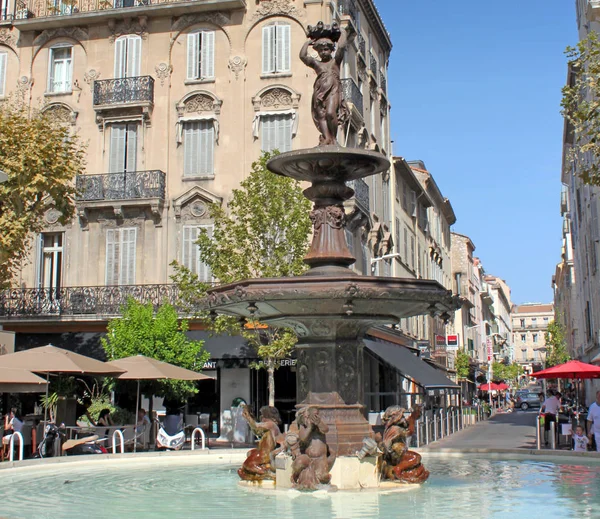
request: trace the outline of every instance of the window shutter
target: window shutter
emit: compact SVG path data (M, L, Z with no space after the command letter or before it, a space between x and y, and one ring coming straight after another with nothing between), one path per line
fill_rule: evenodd
M215 31L207 31L202 33L202 45L201 50L202 54L201 59L201 65L202 69L201 74L201 78L210 78L214 77L214 53Z
M118 277L117 269L118 261L118 246L117 241L120 230L116 230L108 229L106 236L106 285L116 285Z
M0 52L0 96L4 96L5 94L6 73L7 65L7 58L8 54L5 52Z
M72 90L72 81L73 59L73 51L72 47L69 47L67 53L65 64L64 79L64 91L68 91Z
M276 35L276 60L277 58L276 69L277 72L286 72L290 70L290 66L291 58L290 53L291 49L290 40L291 29L290 25L284 24L286 25L277 25L275 26L277 34Z
M125 162L125 170L128 172L136 172L137 146L137 124L126 124L126 137L125 142L126 150L126 154L124 158Z
M212 281L212 273L210 269L201 259L197 245L194 244L194 248L196 253L197 261L197 274L200 281L208 282ZM202 225L195 229L196 233L194 242L196 241L198 237L199 229L206 229L208 237L212 239L213 231L213 225Z
M115 52L114 75L115 79L126 77L126 38L120 38L115 41Z
M197 79L199 76L199 56L198 54L199 50L200 32L188 33L187 56L187 79Z
M54 88L56 72L55 55L55 50L56 49L52 48L49 50L50 54L49 67L48 84L47 88L48 92L53 92Z
M281 116L280 129L280 134L282 139L280 151L284 152L291 151L292 147L292 117L289 115Z
M204 174L209 175L213 174L214 154L214 124L212 120L210 121L203 121L198 123L199 129L199 154L200 152L199 160L200 164L199 169L200 174Z
M273 135L274 119L269 116L263 116L261 119L262 151L269 152L274 149Z
M122 124L116 124L111 126L110 154L109 171L111 173L121 173L125 171L125 152L126 146L125 142L126 138L126 125Z
M184 176L196 176L198 173L198 156L199 152L198 133L194 123L187 122L189 123L184 123Z
M141 37L137 36L128 37L127 42L127 66L126 77L136 77L140 76L141 47Z
M591 223L591 237L594 242L600 240L600 235L599 222L597 208L597 200L593 195L590 201Z
M262 71L266 74L275 72L275 26L272 25L270 26L263 27L263 64Z
M127 229L121 229L121 234L122 238L121 243L121 261L119 271L120 269L120 284L125 285L131 285L135 284L136 243L136 228L131 228Z
M188 226L183 226L183 246L182 257L183 265L196 275L197 272L197 265L198 249L195 243L198 238L198 227Z

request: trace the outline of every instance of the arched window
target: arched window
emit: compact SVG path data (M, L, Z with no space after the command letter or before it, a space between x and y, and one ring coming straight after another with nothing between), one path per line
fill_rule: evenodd
M114 74L115 79L130 77L136 77L140 76L141 51L141 37L137 35L126 35L118 38L115 42L115 51Z
M53 93L64 93L71 92L72 86L73 54L73 48L71 44L62 44L53 46L49 50L49 55L48 80L47 91Z
M255 113L253 124L253 134L255 139L261 138L261 150L269 152L276 150L281 152L292 151L292 139L296 135L298 127L298 117L297 110L300 96L287 88L282 86L275 86L265 89L253 98Z

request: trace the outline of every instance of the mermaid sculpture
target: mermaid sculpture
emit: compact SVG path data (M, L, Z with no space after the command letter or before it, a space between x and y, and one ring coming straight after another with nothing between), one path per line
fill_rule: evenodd
M354 38L350 24L346 30L342 31L336 21L329 26L320 22L315 26L308 26L308 39L303 46L300 52L300 59L317 73L312 100L312 116L315 124L320 133L320 146L331 145L337 145L337 136L338 126L346 121L348 117L348 110L344 100L340 75L340 66L343 60L347 44ZM308 55L309 46L313 47L318 53L320 61Z
M382 419L385 425L383 439L379 448L383 451L381 469L383 479L411 483L424 483L430 474L421 463L421 455L407 449L407 437L414 435L416 420L421 416L421 408L417 407L411 414L407 420L404 416L405 410L399 406L390 406L386 410Z
M321 485L326 485L330 483L331 477L330 471L335 460L335 455L330 453L325 436L328 431L328 426L322 421L317 409L313 407L303 407L297 411L295 421L290 428L285 440L293 459L291 480L294 487L299 490L316 490Z
M247 457L242 466L238 471L238 474L242 480L252 481L275 480L274 458L283 448L277 445L284 443L284 438L280 431L281 420L278 410L274 407L265 406L260 409L260 422L257 422L247 406L244 406L242 413L253 431L260 439L258 447L249 451Z

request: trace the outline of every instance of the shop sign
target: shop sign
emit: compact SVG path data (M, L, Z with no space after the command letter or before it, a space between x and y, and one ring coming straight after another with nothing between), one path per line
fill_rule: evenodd
M447 350L450 351L457 351L459 347L459 337L458 333L453 335L447 335Z

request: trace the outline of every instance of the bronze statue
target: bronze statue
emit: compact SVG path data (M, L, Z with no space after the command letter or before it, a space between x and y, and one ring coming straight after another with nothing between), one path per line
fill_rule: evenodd
M325 436L328 431L328 426L322 421L317 408L311 407L303 407L297 411L295 420L286 436L286 443L291 452L293 460L291 480L295 489L304 490L317 490L319 485L325 485L330 483L331 477L330 471L335 460L335 455L330 453Z
M248 407L244 405L242 413L253 431L260 439L258 447L249 451L247 457L242 466L238 471L238 474L242 480L251 481L275 480L274 458L283 448L277 447L284 442L284 438L280 431L281 419L278 411L275 407L263 406L260 410L260 422L256 421Z
M423 483L428 479L429 473L421 463L421 457L418 453L408 450L406 443L408 437L414 434L416 420L421 416L421 408L417 407L411 414L407 420L404 416L405 410L399 406L390 406L386 410L382 419L385 425L383 437L380 448L383 452L381 468L381 472L384 479L409 483Z
M300 52L300 59L317 73L317 79L315 80L312 101L312 116L315 124L320 133L320 146L337 144L337 136L338 126L344 123L348 117L348 110L344 100L340 74L340 66L343 60L347 44L354 37L350 24L343 32L335 21L331 26L319 22L316 26L308 26L308 39L303 46ZM320 61L308 55L309 46L313 47L318 53Z

